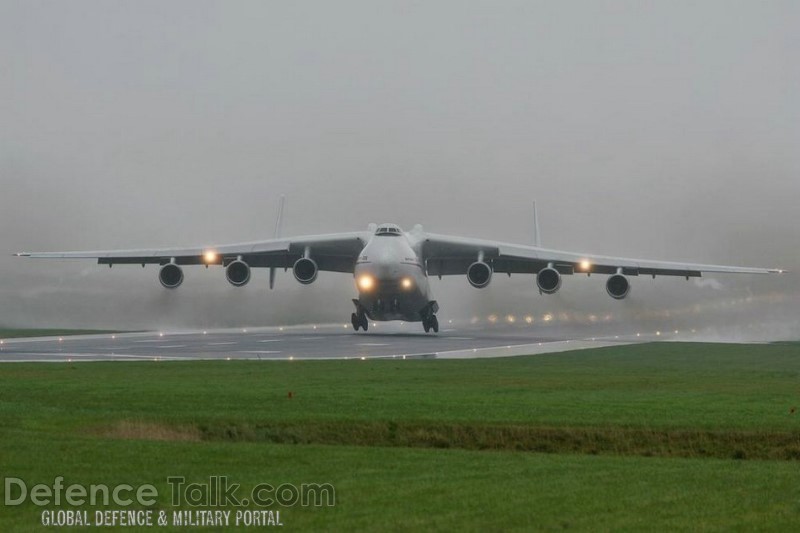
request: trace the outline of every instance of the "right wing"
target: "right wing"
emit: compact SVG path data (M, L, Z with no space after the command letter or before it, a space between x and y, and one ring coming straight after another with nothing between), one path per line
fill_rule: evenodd
M23 252L15 255L22 257L53 259L96 259L99 264L158 264L163 265L173 262L178 265L227 264L240 258L251 267L289 268L308 251L309 255L317 264L320 270L327 271L353 273L357 258L371 235L367 232L344 233L306 236L290 238L281 238L255 242L203 247L73 252L41 252L33 253Z
M784 273L780 269L714 265L614 257L548 249L535 246L513 244L495 241L431 234L427 234L422 242L423 256L426 262L429 275L463 275L480 254L491 264L494 272L503 273L536 273L551 264L563 275L586 273L613 274L619 271L626 275L633 275L699 277L704 273L734 273L765 274Z

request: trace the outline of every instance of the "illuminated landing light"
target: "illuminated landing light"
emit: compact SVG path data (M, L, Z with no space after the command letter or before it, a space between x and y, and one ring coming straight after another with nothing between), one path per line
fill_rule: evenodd
M203 335L207 335L207 331L203 331L202 333Z
M63 342L64 339L60 337L59 336L58 342Z
M585 272L589 272L591 268L592 264L589 260L581 260L579 264L581 271Z
M679 330L675 329L677 330L674 330L674 334L679 334Z
M375 279L371 276L367 275L363 275L358 278L357 283L359 289L363 291L369 291L373 289L375 285Z
M4 344L4 340L0 340L0 345L3 345Z
M229 361L231 360L231 357L227 357L226 360Z
M373 328L375 328L379 325L377 323L373 322L372 325Z
M553 315L548 313L543 316L543 321L546 322L551 322L553 319Z
M401 280L401 287L405 290L409 290L413 287L413 282L411 278L406 277Z
M363 357L359 358L363 361L366 360L366 357L361 356Z
M525 317L525 322L528 324L532 324L534 321L533 317L529 315Z
M291 361L295 358L292 356L290 356L289 359Z
M636 333L636 336L639 337L642 335L640 333Z
M495 324L496 323L498 319L497 315L493 314L487 317L487 319L491 324Z
M243 329L242 332L243 333L247 333L247 329Z
M209 264L217 262L219 256L218 255L216 251L212 250L208 250L204 252L203 257L205 264Z
M159 335L159 337L164 337L164 333L162 332L160 332Z
M283 331L284 329L285 328L281 327L280 326L279 331Z
M507 323L508 322L512 324L515 323L516 319L516 318L514 315L510 314L506 316Z
M317 328L316 324L315 326L314 324L313 329L316 330Z
M453 320L451 319L447 321L449 322L447 323L452 324L453 322Z
M661 332L660 331L656 331L656 336L661 336Z
M346 324L344 324L343 327L344 329L348 329L348 325Z

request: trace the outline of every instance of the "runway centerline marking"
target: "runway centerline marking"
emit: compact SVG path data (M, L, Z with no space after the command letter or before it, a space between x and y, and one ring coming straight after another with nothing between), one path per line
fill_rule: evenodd
M215 346L230 345L234 345L238 343L236 342L218 342L214 343L208 343L209 346Z
M270 339L266 340L260 340L256 342L262 343L275 342L280 342L284 340L282 339Z
M377 347L385 346L389 346L389 344L387 343L359 343L356 345L360 346Z
M281 351L238 351L238 353L255 354L274 354L281 353Z
M157 348L182 348L188 346L185 344L179 344L177 345L165 345L157 346Z

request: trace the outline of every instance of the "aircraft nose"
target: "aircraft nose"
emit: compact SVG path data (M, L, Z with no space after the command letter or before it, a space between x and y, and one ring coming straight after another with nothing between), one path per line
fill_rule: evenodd
M379 278L391 278L398 275L398 262L394 255L389 253L382 254L375 260L374 265L376 269L376 273Z

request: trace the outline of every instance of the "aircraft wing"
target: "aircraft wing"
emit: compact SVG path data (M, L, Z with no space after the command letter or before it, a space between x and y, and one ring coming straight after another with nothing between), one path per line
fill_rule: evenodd
M621 268L623 274L633 276L641 275L664 276L699 277L704 273L738 273L757 274L784 273L781 269L743 267L646 260L587 254L485 240L427 234L422 241L422 252L429 275L465 275L470 264L476 261L481 253L496 273L535 273L551 264L563 275L586 273L614 274Z
M219 264L226 265L240 257L251 267L291 268L296 260L304 256L307 249L321 271L328 271L352 273L357 259L371 234L363 232L352 232L276 239L254 242L204 247L100 251L76 252L65 252L19 253L15 255L23 257L54 259L96 259L99 264L158 264L162 265L172 262L181 265Z

